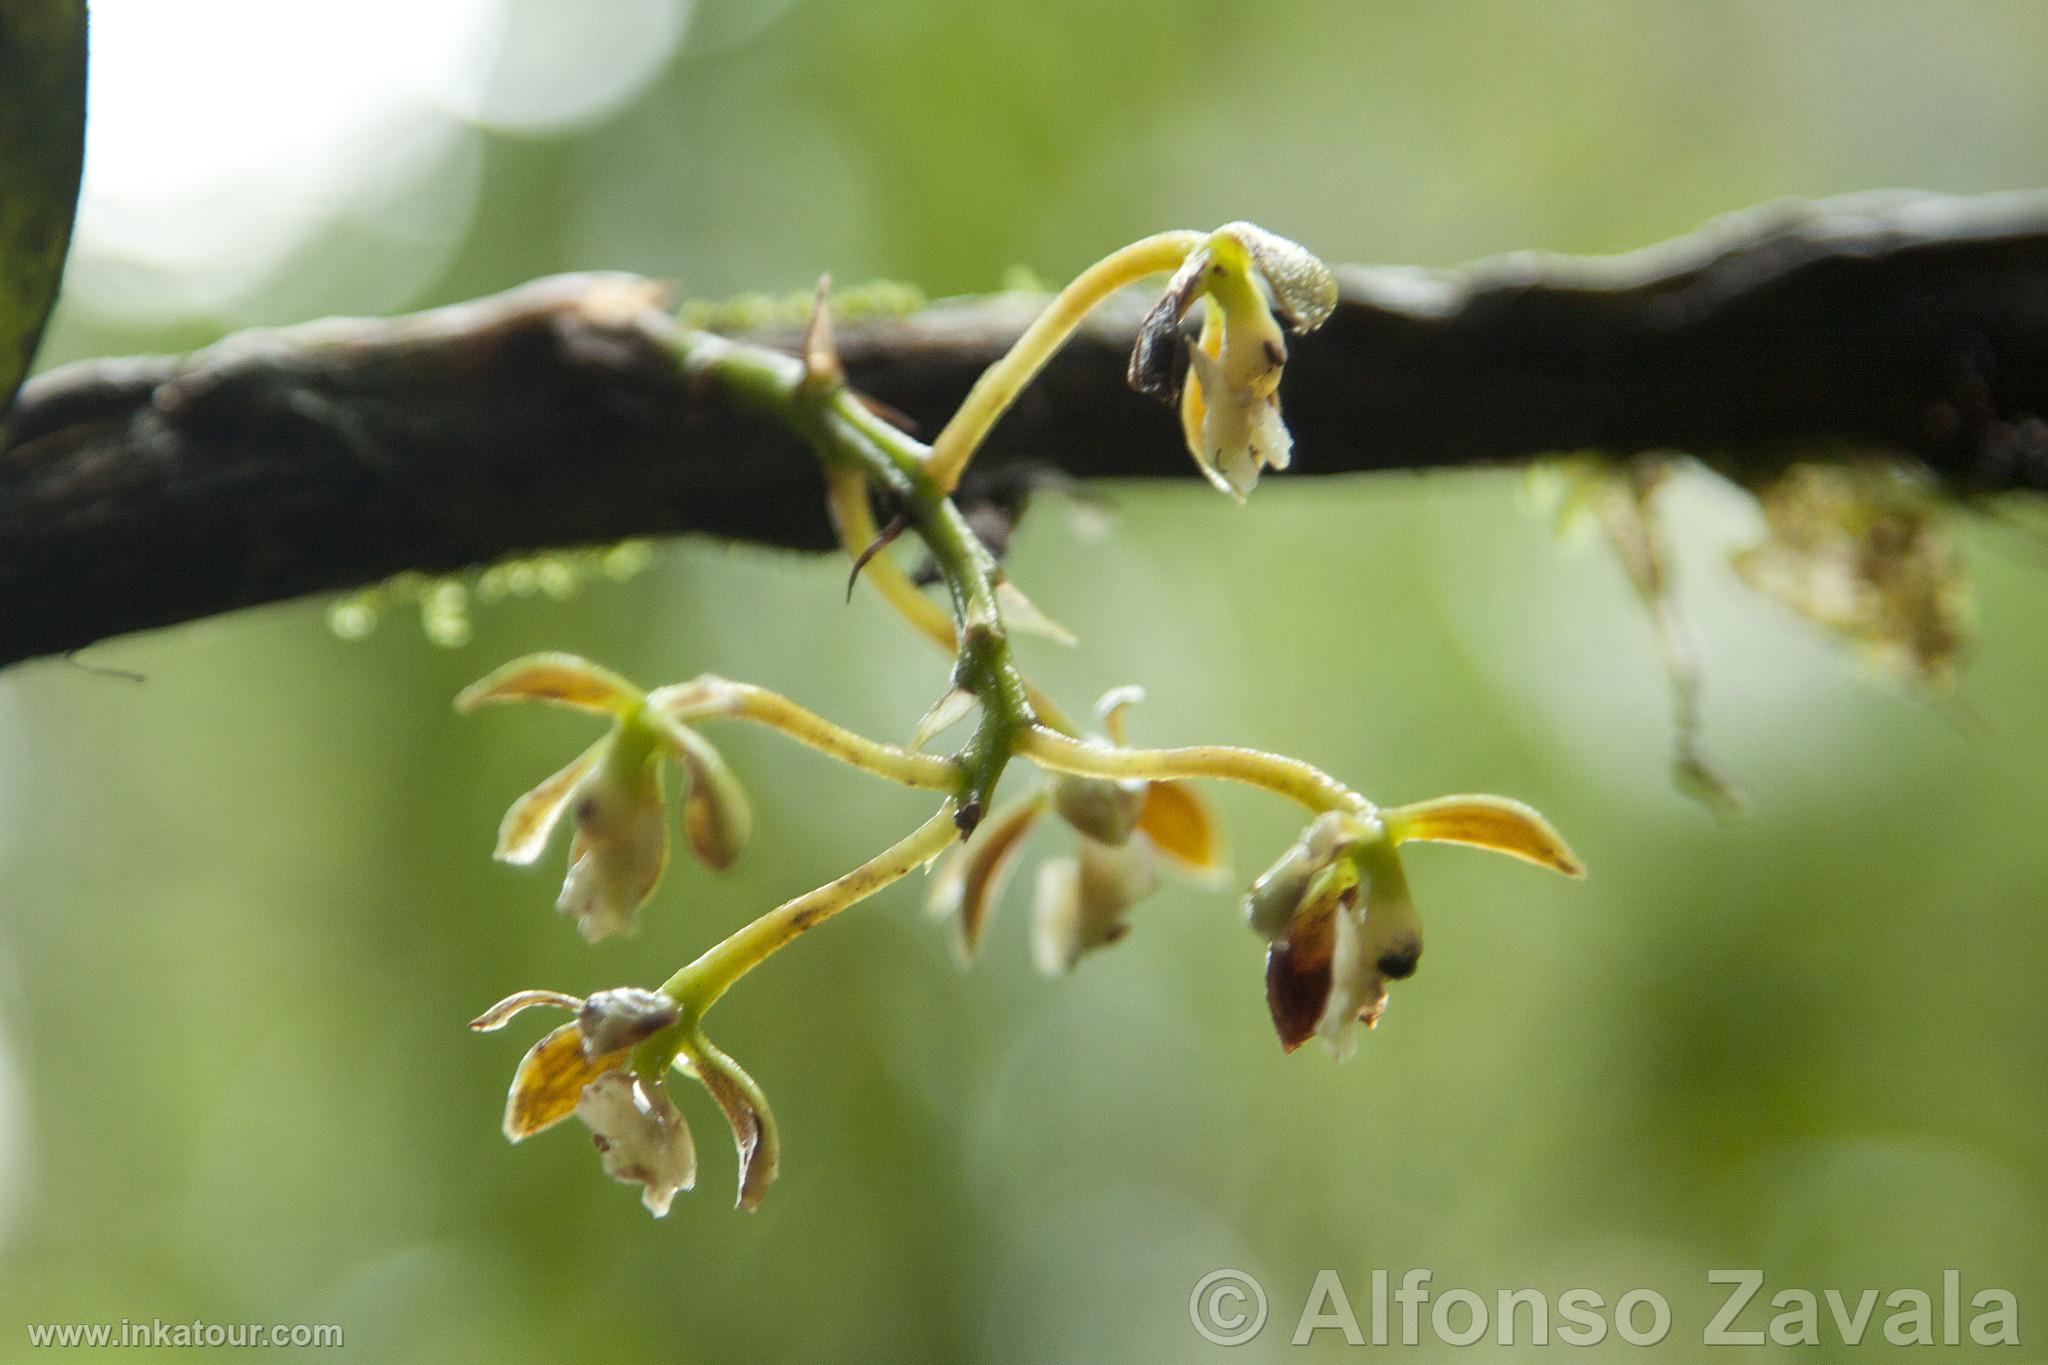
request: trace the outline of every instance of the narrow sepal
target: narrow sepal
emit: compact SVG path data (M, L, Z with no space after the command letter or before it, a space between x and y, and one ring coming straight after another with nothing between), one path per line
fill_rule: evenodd
M963 688L954 687L934 703L914 728L908 748L914 752L919 751L934 738L962 720L974 709L977 700L974 694Z
M1488 795L1460 795L1443 797L1385 810L1381 817L1395 844L1413 841L1460 844L1506 854L1575 878L1584 875L1584 866L1551 824L1533 808L1510 798Z
M470 1029L480 1032L498 1031L525 1009L540 1006L563 1008L575 1013L583 1008L585 1001L579 997L551 990L533 989L518 992L496 1003L469 1023Z
M514 801L500 824L494 856L495 860L517 865L532 864L544 850L551 833L581 784L600 760L609 736L588 748L572 762Z
M988 918L998 902L1023 841L1046 805L1046 797L1042 792L1001 805L977 827L973 834L953 849L938 869L926 907L934 917L950 919L956 928L956 942L963 962L973 959Z
M526 656L509 662L464 690L455 701L458 710L466 713L490 702L538 701L617 716L630 712L643 699L641 690L616 673L572 654L552 652Z
M1108 690L1096 701L1095 712L1111 740L1120 745L1124 744L1126 732L1124 713L1131 707L1143 702L1146 698L1144 687L1134 684L1127 684Z
M1127 381L1132 390L1171 405L1180 400L1186 367L1186 347L1180 330L1181 322L1202 291L1203 274L1212 260L1207 249L1192 253L1170 280L1163 295L1141 322L1128 366Z
M702 1083L723 1112L733 1133L738 1162L737 1208L748 1211L756 1209L779 1171L780 1147L777 1125L762 1089L738 1063L701 1037L684 1043L682 1055L687 1058L691 1072Z

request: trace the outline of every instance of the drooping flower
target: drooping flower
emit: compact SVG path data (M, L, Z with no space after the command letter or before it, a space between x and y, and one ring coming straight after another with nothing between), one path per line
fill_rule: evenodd
M1341 1057L1354 1047L1356 1024L1375 1027L1387 1004L1387 983L1413 975L1422 953L1422 932L1398 849L1406 842L1445 842L1492 849L1576 878L1584 873L1580 863L1543 816L1521 803L1494 796L1454 796L1376 812L1328 812L1313 820L1297 841L1251 887L1244 902L1247 922L1268 944L1266 983L1269 1010L1284 1050L1292 1051L1317 1034Z
M508 1140L516 1143L569 1117L584 1087L600 1075L624 1066L633 1047L677 1022L678 1010L673 1000L658 992L629 987L599 992L586 999L555 991L525 990L500 1001L471 1022L470 1027L479 1032L497 1032L527 1007L546 1006L569 1010L577 1017L546 1034L521 1059L508 1095L503 1127Z
M574 1115L589 1127L608 1176L641 1186L644 1205L657 1217L665 1215L676 1192L693 1188L696 1166L694 1145L688 1124L660 1081L669 1064L701 1082L719 1105L731 1127L739 1157L739 1207L754 1209L780 1164L774 1118L757 1083L692 1025L678 1027L681 1012L673 999L660 992L630 987L597 992L586 1000L553 991L526 990L501 1001L470 1024L477 1031L497 1031L525 1008L541 1005L570 1009L576 1018L544 1035L521 1059L508 1094L503 1131L515 1144ZM635 1048L663 1034L671 1044L644 1065L635 1065Z
M550 652L513 661L462 692L456 704L464 712L492 702L541 701L611 716L612 730L573 761L514 802L501 823L495 857L521 866L536 861L565 811L573 818L570 864L556 907L592 942L636 928L638 911L651 895L668 863L668 836L661 758L665 752L684 772L683 829L693 852L713 870L723 870L741 854L751 834L751 815L745 794L715 748L692 728L646 704L646 695L624 678L575 656Z
M1334 312L1338 290L1333 272L1304 247L1242 221L1219 228L1186 260L1142 325L1130 361L1129 378L1132 388L1179 406L1186 442L1200 469L1215 486L1243 501L1265 468L1285 469L1291 460L1292 439L1281 416L1277 389L1288 354L1282 321L1297 335L1314 331ZM1207 301L1200 335L1191 345L1181 329L1186 315L1202 299Z

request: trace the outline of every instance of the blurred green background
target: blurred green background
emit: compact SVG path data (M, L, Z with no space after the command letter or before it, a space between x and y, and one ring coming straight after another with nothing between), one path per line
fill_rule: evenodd
M1188 1291L1219 1266L1259 1276L1274 1316L1240 1362L1345 1355L1339 1335L1285 1344L1318 1268L1336 1269L1364 1319L1371 1270L1431 1269L1437 1288L1657 1289L1675 1310L1665 1357L1691 1359L1719 1298L1709 1268L1757 1267L1776 1289L2010 1289L2030 1344L2048 1307L2047 647L2041 538L1983 520L1966 532L1983 633L1958 705L1930 706L1864 675L1852 657L1734 582L1724 558L1758 533L1747 499L1697 476L1675 490L1683 592L1704 636L1710 739L1750 791L1750 817L1724 829L1667 784L1667 698L1648 627L1609 558L1560 545L1503 473L1340 482L1276 477L1244 511L1200 487L1116 488L1112 534L1094 540L1048 499L1014 542L1013 573L1086 647L1026 647L1029 667L1071 703L1142 681L1141 742L1233 741L1303 753L1387 801L1479 788L1524 796L1557 820L1593 869L1583 885L1446 849L1411 858L1430 954L1352 1061L1279 1053L1263 1013L1260 952L1228 895L1173 888L1140 909L1132 939L1055 982L1028 966L1025 869L971 974L901 887L804 942L730 998L714 1033L768 1087L785 1131L785 1173L758 1215L731 1210L732 1157L713 1107L682 1091L704 1158L700 1187L659 1224L601 1174L575 1124L513 1150L497 1133L504 1085L533 1028L476 1038L463 1021L512 989L651 982L751 915L871 854L923 809L758 732L722 732L759 808L755 851L726 879L679 863L634 938L587 948L551 909L561 855L524 874L487 859L503 805L589 738L581 719L520 709L456 720L452 693L513 653L568 647L653 684L709 669L775 686L853 726L900 737L943 683L943 665L825 562L692 541L626 584L484 611L467 648L437 649L405 618L345 645L306 602L109 643L0 677L0 1357L24 1356L22 1322L151 1318L342 1323L348 1359L436 1362L564 1359L1173 1362L1224 1356L1189 1325ZM44 360L199 344L243 324L441 303L550 271L617 266L673 277L702 297L888 276L940 293L994 288L1014 265L1054 279L1144 231L1248 216L1339 260L1441 264L1511 247L1622 250L1762 199L1895 185L1970 192L2043 182L2048 8L2036 3L1327 3L934 5L888 0L359 3L103 0L86 204L65 305ZM1222 792L1239 877L1248 879L1294 834L1274 800ZM1401 1358L1520 1356L1422 1345Z

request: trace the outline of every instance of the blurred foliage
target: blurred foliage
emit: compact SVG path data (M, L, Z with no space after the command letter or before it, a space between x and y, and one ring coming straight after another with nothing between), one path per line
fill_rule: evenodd
M1144 740L1246 742L1309 755L1385 801L1488 788L1540 804L1593 869L1578 886L1455 852L1410 859L1430 954L1353 1062L1279 1054L1263 1012L1259 948L1229 895L1176 889L1141 908L1130 940L1055 983L1030 970L1021 897L1001 908L971 974L904 887L820 932L733 995L719 1032L777 1098L786 1169L758 1215L735 1214L717 1117L697 1103L704 1185L658 1224L565 1132L509 1149L496 1124L522 1037L474 1038L462 1022L515 987L649 983L761 909L866 857L923 815L922 797L890 794L759 732L720 732L757 801L756 848L727 878L678 866L634 939L588 947L549 908L557 859L530 876L487 861L503 805L581 740L576 719L519 711L455 720L455 690L516 652L566 647L653 683L711 670L764 683L870 733L905 735L945 672L831 562L684 542L628 583L484 608L454 652L401 628L337 642L315 603L247 612L11 671L0 698L0 1318L341 1321L352 1358L443 1363L561 1358L1179 1362L1211 1355L1186 1322L1188 1289L1222 1265L1262 1277L1275 1322L1233 1361L1317 1359L1284 1343L1317 1268L1337 1268L1358 1303L1372 1267L1430 1267L1441 1286L1659 1288L1677 1313L1670 1358L1693 1358L1716 1265L1766 1268L1773 1288L2005 1286L2032 1341L2048 1296L2048 945L2042 544L1988 520L1965 528L1982 636L1962 682L1972 727L1866 676L1854 657L1735 580L1726 556L1763 533L1752 501L1698 474L1671 487L1676 586L1700 631L1708 729L1752 799L1747 819L1724 829L1668 785L1668 701L1650 630L1612 559L1559 546L1504 473L1332 483L1278 476L1244 510L1198 486L1115 490L1112 534L1092 540L1047 497L1013 542L1012 572L1085 646L1023 645L1036 676L1074 704L1127 680L1148 684ZM802 289L817 275L910 280L933 294L994 287L1017 264L1053 279L1146 230L1251 217L1336 259L1445 263L1499 248L1624 249L1757 199L1899 183L1960 192L2039 183L2048 10L2034 3L1350 3L932 6L897 0L704 1L658 79L597 122L554 132L481 130L477 205L436 277L395 303L387 291L406 195L348 205L239 308L256 317L444 302L554 270L620 266L673 277L698 298ZM67 355L204 342L245 313L128 317L85 281L53 341ZM1296 829L1275 801L1219 794L1245 879Z

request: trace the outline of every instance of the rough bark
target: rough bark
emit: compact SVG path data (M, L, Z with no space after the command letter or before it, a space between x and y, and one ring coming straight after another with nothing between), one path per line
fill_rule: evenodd
M534 549L690 532L806 549L829 544L814 467L793 437L678 376L662 288L635 276L583 275L545 279L494 297L395 320L340 320L239 335L188 357L89 361L45 374L23 389L0 460L0 664L242 606L377 581L401 570L447 571ZM2048 198L1885 195L1756 209L1641 253L1599 260L1520 254L1449 272L1353 267L1331 323L1296 344L1283 388L1300 474L1439 468L1516 461L1559 450L1693 451L1739 477L1760 479L1795 460L1883 450L1916 458L1956 492L2048 488ZM1112 308L1069 346L998 427L973 474L982 488L1037 468L1081 478L1192 477L1172 415L1124 387L1135 308ZM1030 316L1032 300L1001 297L939 304L909 317L841 328L841 345L855 386L933 429Z

